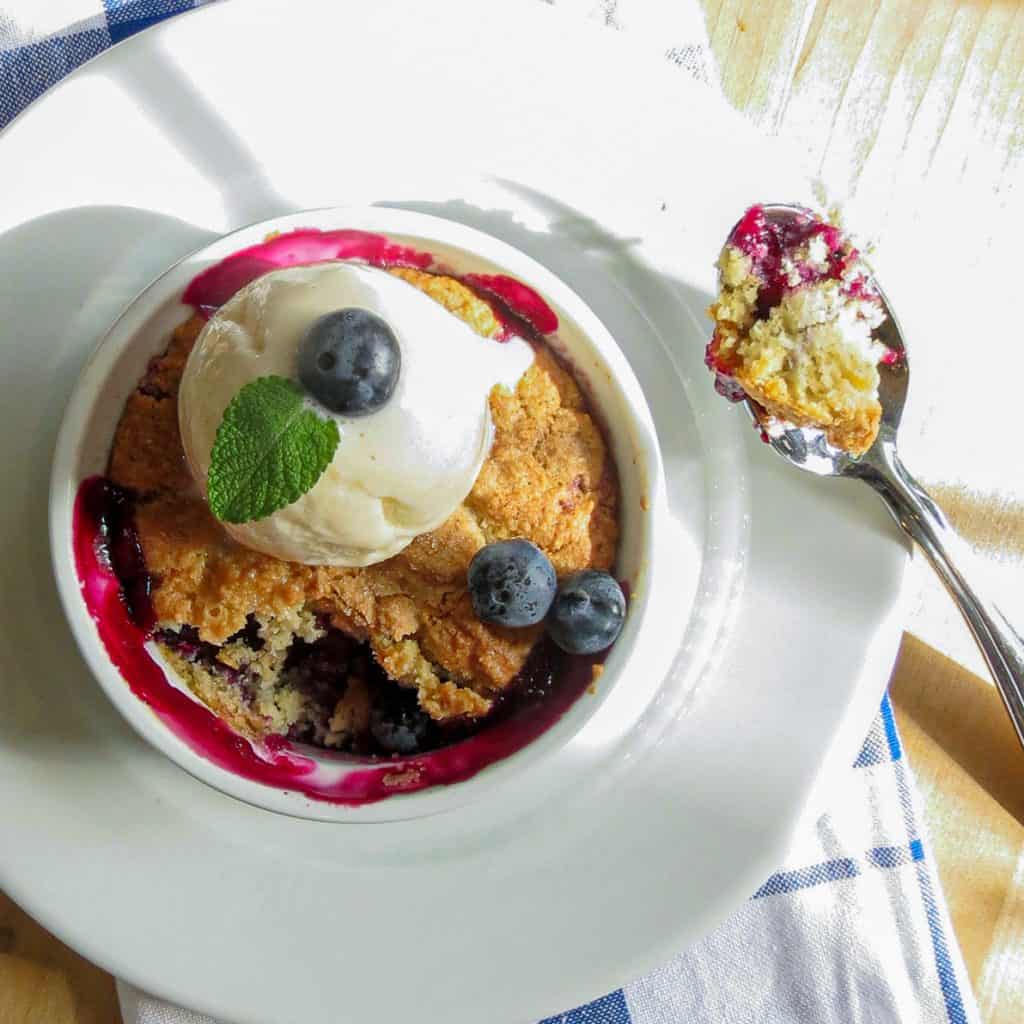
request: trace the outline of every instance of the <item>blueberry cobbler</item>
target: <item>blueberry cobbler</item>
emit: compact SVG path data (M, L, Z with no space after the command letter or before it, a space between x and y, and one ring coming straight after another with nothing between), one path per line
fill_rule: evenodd
M864 454L875 441L881 418L878 364L891 361L894 355L872 336L885 318L883 305L857 249L839 228L805 211L783 221L768 216L763 206L751 207L733 230L719 258L719 295L709 311L716 326L705 357L720 392L734 401L752 399L771 417L790 425L821 428L830 444L854 455Z
M612 574L618 538L618 478L604 438L573 375L548 347L536 322L539 296L508 278L459 278L428 266L429 259L360 232L337 233L360 243L357 257L311 260L301 232L271 239L204 272L184 296L197 310L177 330L130 395L118 424L105 477L91 482L86 500L102 530L127 609L168 666L218 718L250 741L300 743L373 758L399 758L450 747L545 699L561 677L585 668L587 683L624 622L627 600ZM505 301L511 290L528 293L533 307Z

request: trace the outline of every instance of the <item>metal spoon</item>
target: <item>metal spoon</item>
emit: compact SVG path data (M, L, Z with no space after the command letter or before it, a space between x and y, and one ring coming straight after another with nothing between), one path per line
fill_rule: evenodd
M791 464L820 476L852 477L869 484L880 496L896 521L924 552L963 615L984 656L1020 741L1024 746L1024 640L995 605L978 594L968 583L964 571L975 557L950 526L941 510L904 466L897 453L897 433L908 390L909 370L905 344L897 319L882 290L875 283L888 317L874 335L900 357L891 365L879 365L879 394L883 411L880 432L873 446L862 456L856 458L830 445L820 430L794 427L780 428L776 422L762 422L763 409L749 400L746 406L771 447ZM764 206L769 220L783 224L810 212L794 205L776 204Z

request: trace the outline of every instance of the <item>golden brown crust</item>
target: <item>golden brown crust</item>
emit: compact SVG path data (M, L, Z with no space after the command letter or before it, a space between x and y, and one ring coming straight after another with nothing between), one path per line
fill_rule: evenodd
M823 429L830 444L859 456L870 448L878 434L882 409L877 395L878 377L875 359L844 340L848 327L839 326L837 311L842 300L840 282L828 280L787 293L765 318L758 315L757 306L760 281L753 272L750 259L733 246L727 245L719 258L720 292L708 311L715 323L715 361L718 368L732 376L744 392L775 418L799 426Z
M205 323L204 319L198 316L193 316L178 326L172 334L171 342L165 352L151 360L141 390L157 396L177 396L179 382L189 355Z
M788 393L784 393L776 381L755 379L747 375L742 368L736 371L736 378L747 394L765 408L770 415L796 426L823 428L827 440L831 445L856 455L862 455L873 445L879 431L881 420L881 405L877 401L847 409L842 418L824 419L819 412L807 410L792 401Z
M176 401L166 397L154 397L137 389L128 399L116 430L108 468L108 476L118 485L143 495L164 491L171 493L194 492L196 489L181 446Z
M370 642L376 658L391 678L417 689L421 705L434 719L481 716L520 670L540 630L505 630L483 624L474 615L464 583L470 559L489 540L528 536L549 555L560 574L588 567L611 568L617 542L617 479L602 438L571 375L542 347L514 393L495 388L490 400L496 439L474 488L464 504L437 530L417 538L400 555L374 566L350 569L283 562L236 544L212 517L188 474L178 430L175 394L187 356L204 322L198 315L179 327L166 354L153 361L137 392L129 399L116 433L108 472L116 482L140 494L136 526L154 580L153 603L160 622L195 625L204 640L219 644L243 627L249 614L263 621L308 607L328 616L335 626ZM417 271L394 270L485 335L501 330L490 305L457 280Z
M488 540L527 536L546 552L560 574L584 567L609 568L613 557L617 531L608 511L614 508L614 481L601 432L583 407L583 399L574 381L546 350L538 352L534 366L524 375L515 393L496 391L490 399L496 435L490 458L486 461L466 502Z

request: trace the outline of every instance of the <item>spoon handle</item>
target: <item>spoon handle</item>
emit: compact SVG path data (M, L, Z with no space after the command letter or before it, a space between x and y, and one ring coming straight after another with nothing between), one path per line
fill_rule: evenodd
M878 492L897 522L925 553L963 615L983 654L1020 740L1024 746L1024 640L995 605L979 596L968 583L962 569L973 557L951 527L941 510L907 470L899 458L893 444L879 443L859 467L856 474Z

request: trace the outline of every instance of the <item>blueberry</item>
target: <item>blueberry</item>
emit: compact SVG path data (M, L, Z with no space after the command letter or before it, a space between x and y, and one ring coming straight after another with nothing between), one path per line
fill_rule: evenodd
M359 308L347 308L334 311L320 317L309 326L298 347L298 376L304 388L326 408L341 415L360 416L372 413L384 406L393 393L399 376L401 355L397 339L385 321L370 311Z
M419 751L430 734L430 722L427 716L416 707L401 706L383 707L378 706L372 709L370 719L370 732L381 748L388 753L403 755L411 755Z
M626 604L625 597L617 581L609 573L593 570L585 570L566 577L560 584L552 606L548 624L548 632L556 644L567 652L577 654L591 654L599 652L610 646L620 633L625 617Z
M524 627L540 622L548 612L556 590L556 574L550 561L540 549L527 540L515 539L489 544L477 552L470 564L468 572L468 586L475 613L483 622L510 627Z

